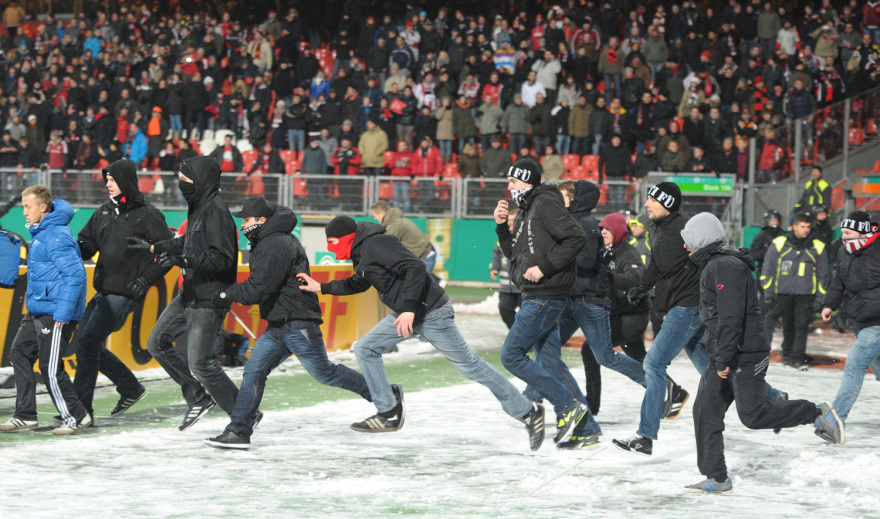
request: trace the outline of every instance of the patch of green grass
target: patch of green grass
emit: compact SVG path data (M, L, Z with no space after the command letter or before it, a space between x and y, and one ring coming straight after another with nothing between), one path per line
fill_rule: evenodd
M497 290L494 288L465 287L448 286L445 289L451 300L455 303L468 303L481 302L493 294Z

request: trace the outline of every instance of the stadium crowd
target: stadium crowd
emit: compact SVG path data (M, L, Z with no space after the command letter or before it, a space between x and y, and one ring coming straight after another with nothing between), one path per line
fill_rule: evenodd
M757 136L759 181L774 182L783 176L792 120L802 120L807 144L824 132L840 131L840 123L821 109L874 87L880 62L880 4L873 2L804 4L790 11L777 2L677 3L567 0L543 12L489 12L487 6L426 11L409 3L392 13L357 2L345 2L335 30L323 41L303 23L297 10L270 11L262 22L247 26L220 7L191 14L153 12L146 4L122 5L116 11L91 11L64 22L51 16L28 26L22 8L12 0L3 11L3 80L0 84L0 124L4 128L0 152L0 167L89 169L125 157L154 170L174 170L182 159L198 153L198 142L208 131L231 130L235 137L213 152L224 172L353 174L442 177L452 162L462 177L504 177L514 155L540 157L549 181L563 177L620 180L640 179L654 170L747 174L750 139ZM258 149L243 162L239 150ZM287 148L296 152L283 161L278 153ZM312 139L319 145L309 154Z

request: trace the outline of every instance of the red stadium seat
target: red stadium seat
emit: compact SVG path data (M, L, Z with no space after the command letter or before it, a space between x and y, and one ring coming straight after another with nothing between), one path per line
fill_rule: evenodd
M249 150L242 153L242 157L244 172L249 172L253 166L257 159L259 154L258 150Z

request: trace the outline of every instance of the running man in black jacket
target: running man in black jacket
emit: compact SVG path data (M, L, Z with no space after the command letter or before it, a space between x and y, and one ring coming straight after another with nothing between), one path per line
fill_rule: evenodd
M291 234L297 223L297 217L289 208L271 203L263 198L251 198L235 216L243 219L240 229L251 243L249 278L215 294L214 299L216 307L228 307L234 302L246 305L259 304L261 318L269 323L245 365L243 379L230 423L222 434L204 441L212 447L232 449L247 449L255 426L263 416L259 408L268 374L292 354L296 356L308 373L323 384L350 390L370 402L370 393L362 374L343 365L330 363L320 328L322 321L317 294L300 290L299 273L310 274L307 255L299 240Z
M76 352L77 362L74 386L78 396L90 415L93 415L92 403L99 370L116 385L120 399L110 414L114 417L123 413L147 393L129 368L104 346L107 337L124 324L129 314L142 304L144 296L150 287L162 278L171 266L164 267L154 260L154 255L143 249L132 251L127 249L128 237L138 237L149 242L163 241L172 237L163 214L145 199L138 186L137 165L129 159L121 159L103 169L102 174L111 198L95 211L78 235L78 242L83 260L99 254L95 269L93 283L96 293L87 306L76 335ZM139 344L133 351L140 351Z
M700 319L705 328L705 339L710 361L702 376L694 406L694 417L698 466L707 479L684 488L689 492L719 493L732 490L732 484L727 472L723 449L724 414L735 400L740 421L749 429L781 429L815 422L818 434L837 443L844 442L844 425L833 408L825 403L818 405L805 400L780 400L771 404L765 398L765 377L770 361L770 347L764 336L764 330L754 274L755 265L745 250L733 249L723 243L724 229L719 219L710 213L700 213L688 221L681 233L692 262L700 268Z
M466 377L489 388L509 415L526 424L532 451L540 448L544 438L544 407L531 402L520 393L503 374L471 351L454 322L454 311L446 293L430 276L423 263L394 237L387 234L382 226L367 222L357 223L348 216L336 216L326 227L328 249L336 254L337 259L352 260L355 272L350 278L320 284L304 272L297 275L304 282L303 290L336 295L350 295L366 291L372 286L378 291L380 300L394 311L354 344L354 352L365 377L378 414L350 426L358 432L392 432L401 429L405 419L403 393L400 385L390 385L382 358L383 353L413 334L419 335L433 345Z
M538 163L530 159L521 159L508 170L508 189L513 200L520 207L512 231L508 225L508 201L499 201L494 212L496 230L503 253L511 260L510 278L522 290L523 302L502 348L501 361L506 368L553 405L557 419L557 434L554 440L557 444L569 438L577 424L584 422L578 432L585 445L597 443L601 430L595 421L577 384L562 359L559 320L576 279L576 256L586 243L585 233L568 212L559 189L551 183L541 183L542 169ZM530 359L527 353L535 349L537 362Z
M232 413L239 390L222 369L216 355L227 308L216 306L212 299L215 293L235 283L237 274L238 232L227 205L220 197L220 167L212 157L195 157L180 164L178 186L188 205L188 222L186 235L152 244L140 238L129 238L130 249L147 249L158 255L158 262L165 267L180 266L183 283L180 293L174 297L159 317L147 343L148 350L181 388L189 408L179 429L186 430L218 403L226 413ZM171 344L185 330L187 334L187 356L185 360Z

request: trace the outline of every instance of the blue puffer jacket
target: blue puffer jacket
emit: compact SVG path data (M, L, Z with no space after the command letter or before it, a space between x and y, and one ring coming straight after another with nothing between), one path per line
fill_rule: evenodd
M55 198L53 211L44 216L40 223L28 228L32 237L27 262L28 267L26 305L28 312L34 315L53 315L55 321L62 322L79 321L83 315L86 301L86 276L78 245L68 226L74 215L74 210L68 202Z

